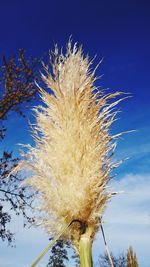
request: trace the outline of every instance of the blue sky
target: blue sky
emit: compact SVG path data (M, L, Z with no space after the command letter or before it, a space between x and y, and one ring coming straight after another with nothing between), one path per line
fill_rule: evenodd
M25 48L27 56L41 56L50 49L52 49L56 42L60 47L65 46L70 34L74 40L83 45L84 51L92 57L96 56L95 64L104 56L103 62L97 71L97 75L104 74L103 78L98 82L102 87L107 88L111 91L121 90L132 94L132 98L125 101L120 104L121 113L119 115L119 119L115 124L112 131L116 133L125 130L136 129L137 132L125 135L119 142L116 152L116 159L120 158L131 157L116 171L117 175L116 181L111 184L115 188L126 192L118 197L111 202L105 216L105 226L110 249L116 253L127 249L128 245L133 245L137 253L141 267L148 267L149 262L148 257L148 247L150 243L148 236L150 233L150 211L149 207L150 197L149 189L150 183L149 155L150 149L150 126L149 122L150 108L149 102L150 94L150 77L149 73L150 51L150 37L149 33L150 17L149 15L150 5L149 1L140 1L128 0L124 1L98 0L89 1L79 0L74 1L48 0L38 1L40 0L23 1L15 0L11 1L5 0L0 1L0 55L4 54L8 57L13 54L17 54L18 48ZM17 231L16 240L16 249L8 248L6 244L0 244L0 267L27 267L46 244L48 239L44 233L33 229L25 230L22 227L21 219L15 219L11 227ZM11 112L8 118L8 128L7 135L4 141L1 145L1 149L6 148L13 149L16 155L18 153L18 148L17 143L31 143L32 141L29 132L29 128L26 120ZM95 259L104 248L98 235L97 240L94 245L95 255ZM30 105L27 109L27 118L31 118Z

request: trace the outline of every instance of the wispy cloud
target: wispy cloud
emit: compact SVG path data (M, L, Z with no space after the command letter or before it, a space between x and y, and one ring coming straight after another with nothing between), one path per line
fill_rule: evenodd
M104 223L103 223L106 234L107 240L109 244L110 250L114 251L116 254L121 251L126 251L131 244L137 253L140 265L140 267L149 267L149 262L148 258L149 256L148 247L150 247L150 239L147 237L150 236L150 175L138 175L128 174L119 181L112 182L112 186L113 190L118 191L123 190L125 193L120 194L114 198L108 206L105 215L103 219ZM99 237L95 243L96 254L98 255L100 252L100 247L103 251L103 246L101 240L102 238L100 233Z

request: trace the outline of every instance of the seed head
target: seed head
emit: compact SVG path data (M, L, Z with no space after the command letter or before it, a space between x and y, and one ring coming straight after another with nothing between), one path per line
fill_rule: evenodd
M111 195L106 189L107 184L110 178L111 164L111 153L114 147L114 137L109 134L110 127L117 113L116 111L112 111L120 100L113 102L112 100L121 94L120 92L109 94L105 94L94 85L96 79L95 72L91 70L92 61L90 61L88 56L84 56L81 48L77 48L76 44L72 47L69 41L67 48L66 55L60 54L56 46L50 57L51 65L51 72L48 66L44 66L45 73L41 75L49 90L47 91L40 88L40 92L44 105L35 108L36 118L36 124L33 128L33 132L35 143L35 147L30 147L24 161L32 176L24 181L28 185L34 190L38 191L39 200L37 202L42 213L42 224L53 235L67 224L73 221L64 237L75 242L77 244L82 231L81 225L86 224L90 230L91 236L94 237L99 225L102 214Z

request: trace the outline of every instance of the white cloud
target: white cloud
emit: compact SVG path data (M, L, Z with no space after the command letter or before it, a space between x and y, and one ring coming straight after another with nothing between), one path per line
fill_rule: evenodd
M124 192L113 198L113 199L109 205L105 215L104 218L108 221L112 223L127 224L142 224L149 225L150 227L150 204L149 206L150 200L150 175L135 175L129 174L131 175L126 175L124 178L119 181L115 181L112 185L114 191L122 191Z
M150 238L149 240L150 232L150 175L137 175L129 174L119 181L112 182L111 187L115 191L124 191L124 193L115 196L109 204L107 209L103 218L104 223L103 224L110 249L116 253L123 250L126 251L129 246L132 245L136 252L140 263L140 267L149 267L149 262L148 258L149 256L148 247L150 247ZM103 251L103 246L100 240L102 239L101 234L98 234L98 238L95 244L96 256L100 252L98 248L99 246Z

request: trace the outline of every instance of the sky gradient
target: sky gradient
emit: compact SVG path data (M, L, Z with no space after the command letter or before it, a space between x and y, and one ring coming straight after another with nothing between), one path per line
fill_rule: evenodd
M97 71L98 76L104 74L98 84L112 92L119 90L131 93L132 97L118 105L122 112L119 115L119 119L114 125L112 131L116 133L127 130L138 130L133 133L127 134L119 141L117 150L115 155L116 159L129 158L116 172L116 180L112 183L112 187L117 190L122 190L126 192L118 196L111 202L106 212L104 219L105 223L104 226L109 244L110 250L114 251L116 254L127 249L129 245L133 245L139 260L140 267L149 267L149 253L148 249L150 242L148 237L150 233L150 210L149 206L150 198L150 171L149 167L150 163L150 134L149 136L150 128L149 120L150 114L150 77L149 73L150 51L150 36L149 32L150 20L149 12L150 8L150 1L138 1L130 0L122 1L100 0L86 1L82 0L70 1L57 1L45 0L41 1L37 0L26 1L12 0L14 1L2 0L0 3L0 55L4 54L8 58L13 54L17 54L18 48L24 48L27 56L42 56L54 47L54 43L57 43L59 47L65 46L71 34L73 41L83 45L84 52L89 54L92 59L96 54L95 66L103 56L104 60ZM21 219L14 219L11 226L14 231L19 233L16 236L16 248L8 248L6 243L0 243L0 267L28 267L42 249L46 246L48 239L42 231L33 229L25 230L22 227ZM17 143L32 143L27 120L20 117L12 112L9 116L6 123L8 128L6 138L1 144L1 152L4 148L13 150L16 156L19 150ZM95 261L100 253L105 249L99 237L98 237L94 245L95 257ZM26 110L27 118L32 120L30 105Z

